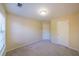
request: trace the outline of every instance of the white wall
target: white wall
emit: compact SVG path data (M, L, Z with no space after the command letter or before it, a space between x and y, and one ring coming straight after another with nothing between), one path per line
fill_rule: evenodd
M33 43L34 43L41 40L42 39L42 35L41 31L42 33L41 25L40 21L32 19L23 18L12 14L8 14L7 25L7 50L9 51L19 47Z

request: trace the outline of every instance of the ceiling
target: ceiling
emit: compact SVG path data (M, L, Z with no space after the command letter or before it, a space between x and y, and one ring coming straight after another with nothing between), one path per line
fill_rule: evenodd
M77 12L79 12L79 4L77 3L35 3L37 4L33 3L23 3L23 6L22 7L18 7L17 4L18 3L7 3L9 4L5 4L7 12L12 13L16 15L23 16L24 17L36 19L41 20L49 20L53 18L58 17L65 15L71 14ZM42 16L37 12L42 8L43 8L47 9L48 13L46 16Z

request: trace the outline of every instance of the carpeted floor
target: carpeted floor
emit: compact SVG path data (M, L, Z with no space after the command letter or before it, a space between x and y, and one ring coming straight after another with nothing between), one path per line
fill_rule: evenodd
M78 52L73 50L60 45L53 44L49 41L41 41L30 45L19 48L16 49L9 52L8 51L6 55L9 56L79 56L79 53Z

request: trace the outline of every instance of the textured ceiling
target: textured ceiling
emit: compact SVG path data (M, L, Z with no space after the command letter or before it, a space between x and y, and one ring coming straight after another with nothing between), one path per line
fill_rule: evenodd
M77 12L79 12L79 4L77 3L51 3L45 4L47 3L40 3L42 4L38 3L37 4L33 3L23 3L23 6L22 7L18 7L16 3L7 3L9 4L5 4L6 8L6 10L10 13L11 13L21 16L29 18L31 18L39 20L49 20L53 18L58 17L65 15L71 14ZM46 16L42 16L37 12L42 8L44 8L48 10L48 14Z

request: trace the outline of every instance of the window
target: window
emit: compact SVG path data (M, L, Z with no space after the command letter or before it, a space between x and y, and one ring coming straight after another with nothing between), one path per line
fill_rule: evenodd
M5 42L5 20L2 14L0 12L0 53L1 55Z

